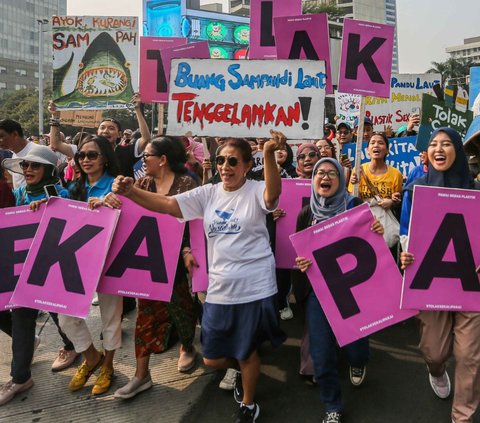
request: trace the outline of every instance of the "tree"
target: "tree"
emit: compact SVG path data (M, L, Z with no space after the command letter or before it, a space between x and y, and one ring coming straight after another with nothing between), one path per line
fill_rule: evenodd
M303 3L302 10L303 14L310 14L327 13L330 21L335 21L341 19L345 14L344 9L337 7L337 6L334 0L330 0L324 3L317 0L318 1L310 1Z
M468 91L467 77L470 72L470 67L474 65L473 60L465 58L456 59L451 57L444 62L431 62L432 66L426 73L441 73L442 87L444 87L446 82L449 82L453 85L457 85L462 87Z

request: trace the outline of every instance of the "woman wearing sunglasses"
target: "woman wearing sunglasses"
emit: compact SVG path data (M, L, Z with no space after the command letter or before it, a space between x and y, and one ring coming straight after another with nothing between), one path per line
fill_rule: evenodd
M72 341L77 352L84 355L85 360L77 370L69 384L69 390L74 392L82 388L94 372L100 367L100 372L92 389L92 394L97 395L106 392L110 387L113 375L113 361L115 350L121 346L121 329L122 297L98 293L102 327L104 354L97 350L93 343L91 335L84 319L64 315L60 315L60 324L63 330ZM78 151L75 156L75 164L80 168L80 176L70 189L70 198L75 200L88 202L91 207L101 204L105 196L110 193L114 178L118 173L118 164L111 144L106 138L99 136L85 138L79 145Z
M191 272L196 263L189 247L189 238L187 230L184 236L181 255L178 260L171 301L167 302L138 299L138 310L135 327L135 343L136 369L134 377L122 388L118 389L114 394L115 398L128 399L152 387L152 381L149 370L150 355L165 352L178 338L181 343L178 370L182 372L188 372L195 364L196 353L193 344L197 319L197 315L190 291L186 272ZM187 174L186 164L187 158L186 152L182 144L176 140L168 137L154 139L146 148L143 157L144 168L146 176L135 182L135 186L143 190L163 195L172 196L195 188L197 184L193 178ZM105 199L106 205L111 205L119 199L112 193Z
M15 173L23 175L25 179L26 185L14 189L15 202L16 206L29 205L34 210L38 209L40 204L47 201L46 186L55 186L58 196L68 198L68 191L60 185L56 172L57 155L47 147L39 145L33 145L28 153L23 158L5 159L2 163L3 168ZM11 324L2 327L8 335L12 336L12 358L11 373L12 379L0 388L0 406L13 399L16 394L30 389L33 385L30 369L36 342L35 332L38 310L23 307L14 309L11 313ZM75 351L72 351L71 343L63 333L59 331L65 345L60 351L65 352L55 360L54 366L59 358L64 364L66 359L71 365L76 357ZM57 314L51 313L53 320L58 323Z
M343 406L337 367L337 345L335 337L328 321L307 277L302 274L303 283L308 287L306 298L306 314L309 331L309 348L313 363L315 378L320 388L320 396L326 409L322 423L341 423ZM345 179L342 166L333 158L323 158L314 166L312 181L312 193L309 205L305 206L300 213L297 220L297 232L324 221L358 205L362 202L359 198L351 197L346 190ZM365 368L369 355L368 339L363 338L344 347L350 366L350 377L352 384L357 385L361 384L365 375ZM303 257L297 257L296 262L301 272L306 272L312 263ZM383 234L383 227L375 218L370 229L379 234Z
M254 391L260 371L260 358L256 351L263 341L270 340L275 347L284 341L285 336L278 326L278 316L275 305L276 284L275 279L275 266L265 222L267 214L276 208L281 191L281 181L275 158L275 150L281 149L287 140L280 132L271 131L272 138L264 146L265 181L248 180L246 175L254 163L250 146L244 139L229 140L219 148L216 163L222 183L205 185L175 196L167 196L147 192L133 186L132 178L118 177L114 184L113 191L122 194L146 208L187 220L203 218L208 250L209 274L209 283L202 321L201 337L205 365L220 369L237 368L241 371L237 378L233 396L241 405L235 416L235 422L254 422L259 414L259 407L254 401Z
M298 147L296 157L297 164L296 171L299 178L304 179L311 179L313 169L316 163L320 160L321 156L320 151L316 145L312 143L304 143Z

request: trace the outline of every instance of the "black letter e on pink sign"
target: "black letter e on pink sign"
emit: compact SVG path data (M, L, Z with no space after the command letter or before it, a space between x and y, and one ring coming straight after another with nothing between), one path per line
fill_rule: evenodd
M377 264L377 259L376 254L372 246L366 241L357 237L347 237L313 252L315 260L323 276L338 309L343 319L347 319L361 312L351 290L355 286L359 285L369 280L376 270ZM357 263L356 267L344 273L341 268L337 260L346 254L350 254L354 256Z

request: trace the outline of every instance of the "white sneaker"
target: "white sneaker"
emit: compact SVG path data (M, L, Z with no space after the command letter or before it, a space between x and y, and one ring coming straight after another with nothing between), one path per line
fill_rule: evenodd
M96 293L91 303L93 306L97 306L99 305L99 301L98 296Z
M280 310L280 318L283 320L289 320L293 318L293 313L289 305L287 307Z
M114 398L128 399L133 397L140 393L149 389L153 386L153 384L150 373L145 378L141 379L134 377L123 387L114 392Z
M223 389L224 390L233 390L234 388L236 376L238 372L236 369L230 368L226 370L226 372L224 377L219 384L219 388Z
M444 399L450 395L451 387L450 379L446 370L443 375L439 377L432 376L429 372L429 378L430 384L434 392L439 398Z

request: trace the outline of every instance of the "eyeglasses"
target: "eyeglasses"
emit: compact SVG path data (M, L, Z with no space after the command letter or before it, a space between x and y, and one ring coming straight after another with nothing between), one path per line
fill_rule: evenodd
M318 170L316 174L318 176L322 179L326 176L330 179L332 180L338 178L339 174L337 171L333 170L326 171L322 170Z
M19 163L19 165L22 170L26 170L30 167L33 170L38 170L43 165L40 163L23 161Z
M149 157L154 156L158 156L155 154L144 153L142 156L142 159L145 160Z
M86 157L89 160L94 161L92 160L97 160L100 155L101 157L101 154L96 151L91 151L83 152L83 151L76 154L76 159L79 161L83 161Z
M216 157L216 164L221 166L225 164L225 162L227 162L229 166L233 167L237 166L237 165L239 161L236 157L232 156L229 156L227 159L225 156L221 156L221 155Z
M305 160L306 157L312 158L317 157L317 153L314 151L310 151L307 155L305 154L301 154L297 155L297 160Z

